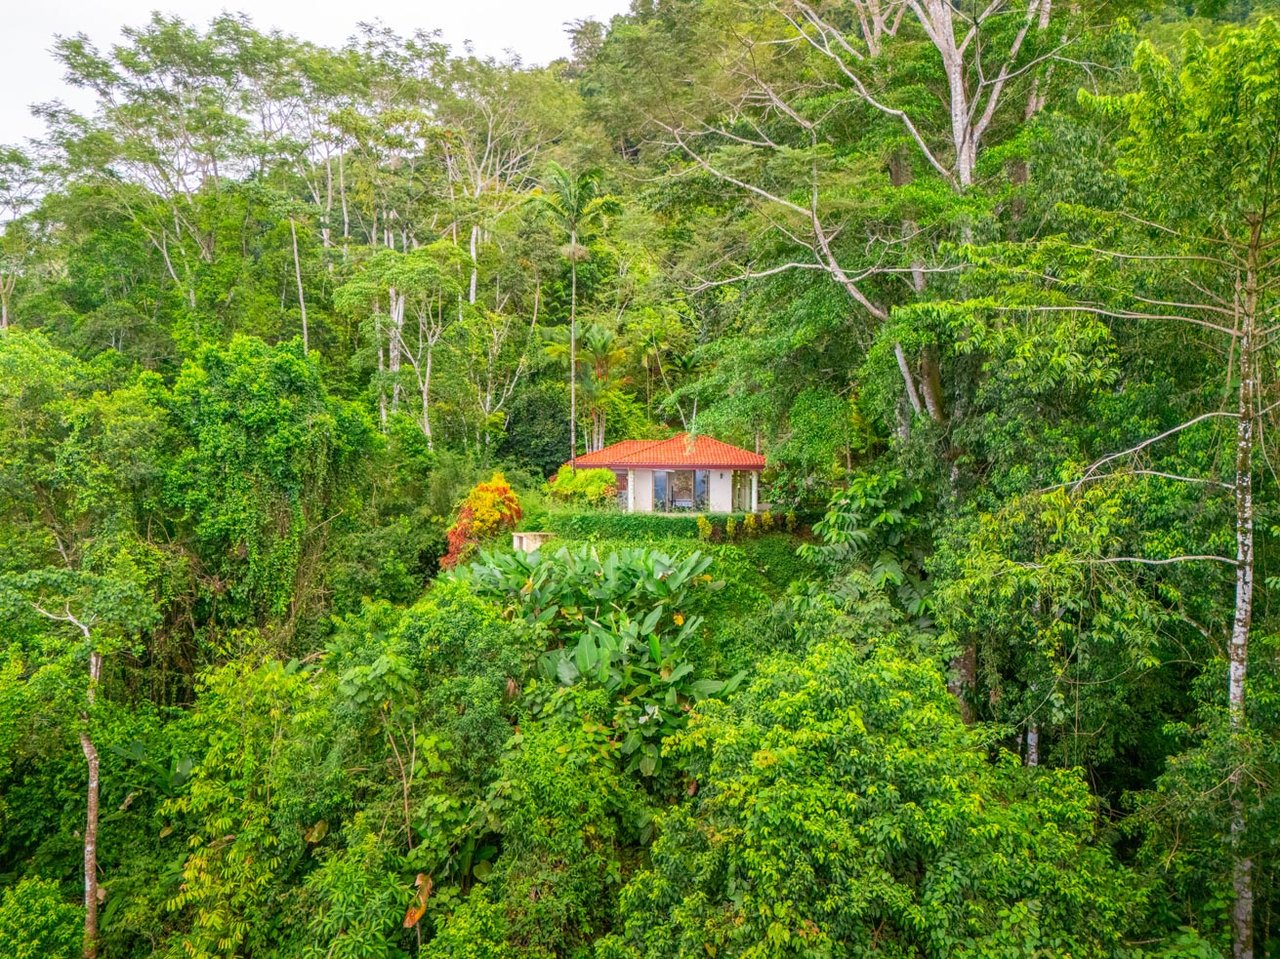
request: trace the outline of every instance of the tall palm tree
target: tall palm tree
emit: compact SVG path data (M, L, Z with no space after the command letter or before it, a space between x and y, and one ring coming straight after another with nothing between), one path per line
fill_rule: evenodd
M610 401L618 393L623 381L619 374L621 366L626 361L628 354L622 339L612 331L593 322L585 328L581 339L588 372L585 384L588 390L587 402L592 424L589 446L592 451L604 448L607 407Z
M569 357L571 469L576 469L577 436L576 424L577 406L577 265L590 257L589 250L584 244L595 232L604 228L610 216L620 211L620 203L612 196L602 192L602 172L591 168L575 175L553 161L548 164L542 183L528 200L536 216L547 223L567 241L560 251L569 262L571 274L570 342Z

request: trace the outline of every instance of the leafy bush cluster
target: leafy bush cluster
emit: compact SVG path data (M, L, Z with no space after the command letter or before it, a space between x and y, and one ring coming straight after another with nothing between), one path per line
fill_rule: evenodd
M46 879L26 878L0 892L0 942L4 943L4 954L11 959L77 959L81 954L82 939L80 910L66 902L57 883Z
M448 550L440 562L442 568L451 569L473 552L481 544L501 532L514 529L522 514L519 499L501 473L495 473L488 481L476 484L458 507L457 518L446 534Z
M752 538L779 530L794 533L798 527L797 515L793 512L788 512L779 517L768 509L758 514L752 513L699 516L697 522L699 538L707 542L735 541L741 538Z
M618 490L617 477L613 471L608 469L584 469L574 470L566 467L559 470L549 483L549 490L554 498L563 503L584 507L604 508L615 504Z
M665 749L699 783L695 798L660 813L650 863L625 887L621 904L621 930L601 952L610 956L752 955L766 943L769 955L1024 956L1106 956L1124 951L1124 929L1145 906L1142 895L1098 839L1093 801L1080 777L1064 770L1029 779L1009 754L990 761L982 735L960 722L937 666L909 659L887 636L861 647L847 642L819 644L804 656L772 659L737 697L702 705Z

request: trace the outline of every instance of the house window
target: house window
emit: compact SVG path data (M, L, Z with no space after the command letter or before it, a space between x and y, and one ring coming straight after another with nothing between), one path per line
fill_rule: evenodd
M628 487L628 473L624 470L614 470L616 479L617 501L620 508L627 509L629 504Z
M709 499L710 470L655 470L653 474L653 507L654 511L706 510Z

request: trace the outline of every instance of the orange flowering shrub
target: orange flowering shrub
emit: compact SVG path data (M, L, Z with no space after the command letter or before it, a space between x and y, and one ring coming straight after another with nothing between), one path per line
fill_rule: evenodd
M496 473L487 481L479 483L470 490L460 506L456 520L446 533L448 551L440 562L442 568L451 569L472 553L479 544L505 530L514 529L522 514L518 498L501 473Z

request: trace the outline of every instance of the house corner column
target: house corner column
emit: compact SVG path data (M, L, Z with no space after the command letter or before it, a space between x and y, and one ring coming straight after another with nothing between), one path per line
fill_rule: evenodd
M759 472L754 470L751 473L751 498L750 502L751 508L751 512L754 513L758 511L758 488Z
M627 512L635 512L635 471L632 469L627 469Z

